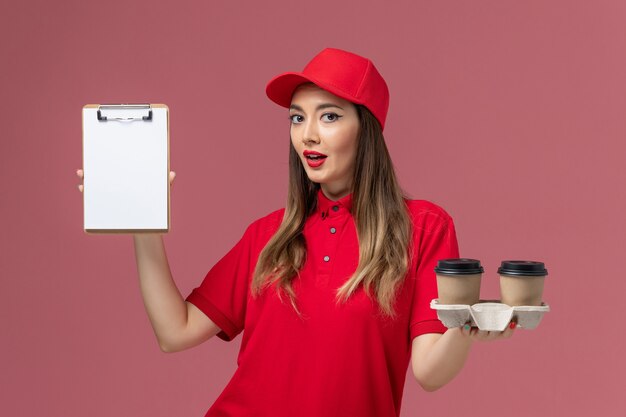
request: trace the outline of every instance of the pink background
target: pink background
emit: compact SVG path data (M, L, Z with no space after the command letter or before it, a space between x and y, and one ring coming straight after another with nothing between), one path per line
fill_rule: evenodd
M81 108L86 103L137 102L167 103L171 112L171 167L178 175L172 190L172 232L164 237L173 276L184 297L200 282L210 267L234 245L250 222L284 205L287 180L288 112L266 99L264 84L281 71L300 70L315 53L330 45L370 57L388 82L392 97L385 136L402 185L414 197L440 203L455 219L462 256L481 259L485 267L482 298L497 298L497 267L503 258L544 260L549 270L544 299L552 308L536 331L518 330L511 340L475 344L465 368L455 380L435 393L424 393L408 374L402 409L402 416L528 416L622 416L624 411L625 334L622 330L626 212L624 155L626 150L626 3L622 1L482 1L310 2L272 2L112 1L4 2L0 11L1 95L0 173L2 178L0 255L2 276L0 283L1 369L0 414L8 416L202 416L234 373L241 336L230 344L215 338L200 346L174 355L160 352L141 300L131 236L89 236L82 231L83 207L75 170L82 166Z

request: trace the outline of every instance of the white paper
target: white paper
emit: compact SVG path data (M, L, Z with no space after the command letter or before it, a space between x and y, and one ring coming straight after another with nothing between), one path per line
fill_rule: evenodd
M168 108L163 105L152 105L152 121L137 120L129 121L111 120L112 117L133 117L147 115L147 110L106 109L101 112L108 117L108 121L99 121L97 117L98 107L84 106L83 113L84 228L87 233L159 231L169 231L169 133Z

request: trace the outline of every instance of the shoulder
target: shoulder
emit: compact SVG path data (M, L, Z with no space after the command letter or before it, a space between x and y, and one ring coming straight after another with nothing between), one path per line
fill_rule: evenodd
M420 229L428 231L433 231L453 225L453 220L451 215L444 208L437 204L428 200L413 199L405 198L405 202L411 219L413 224L416 229Z

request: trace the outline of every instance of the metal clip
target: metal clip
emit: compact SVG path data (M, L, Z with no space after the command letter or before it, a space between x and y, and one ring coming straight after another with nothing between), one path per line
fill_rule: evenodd
M103 104L105 105L100 105L97 111L97 117L99 121L107 121L111 120L120 121L133 121L137 120L144 121L152 121L152 112L150 104ZM103 116L101 110L142 110L144 109L148 110L147 116L129 117L117 117Z

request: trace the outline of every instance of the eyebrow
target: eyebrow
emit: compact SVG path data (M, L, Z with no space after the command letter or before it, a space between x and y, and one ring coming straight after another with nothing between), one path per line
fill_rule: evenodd
M335 104L329 103L322 103L316 107L316 111L327 108L331 107L335 107L344 110L343 108ZM291 104L290 109L294 109L303 112L305 111L299 106L295 104Z

